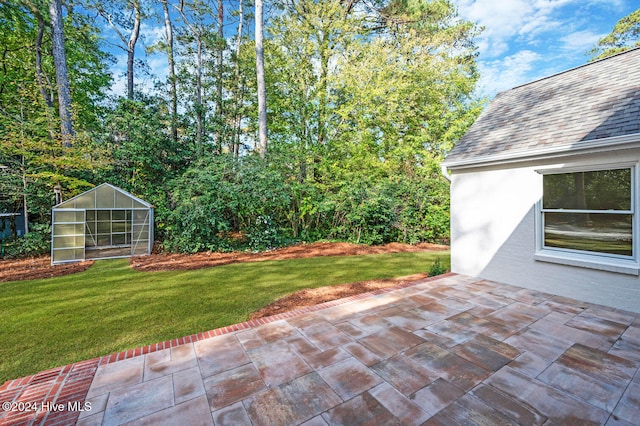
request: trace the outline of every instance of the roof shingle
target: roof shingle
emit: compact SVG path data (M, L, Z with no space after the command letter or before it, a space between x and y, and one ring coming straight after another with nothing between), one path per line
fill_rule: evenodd
M535 150L566 147L567 151L577 148L584 142L613 137L640 133L640 48L585 65L499 93L448 155L444 164L452 164L471 161L475 158L484 160L507 153L515 156L519 153L528 154Z

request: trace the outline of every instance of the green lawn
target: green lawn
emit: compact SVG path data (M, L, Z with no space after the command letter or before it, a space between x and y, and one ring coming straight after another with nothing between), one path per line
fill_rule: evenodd
M251 313L283 296L302 289L374 279L396 277L427 271L438 256L445 266L449 266L449 252L420 252L393 254L316 258L236 264L192 271L156 272L141 272L130 269L126 259L98 261L83 273L41 280L0 283L0 382L78 361L209 330L247 320Z

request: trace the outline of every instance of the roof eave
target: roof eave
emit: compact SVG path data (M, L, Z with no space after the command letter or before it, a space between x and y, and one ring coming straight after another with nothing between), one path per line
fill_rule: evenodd
M556 158L581 154L595 153L625 149L640 148L640 133L630 134L581 142L569 145L556 146L545 148L532 149L525 151L514 151L449 161L445 159L441 164L449 170L455 170L471 168L510 164L552 158Z

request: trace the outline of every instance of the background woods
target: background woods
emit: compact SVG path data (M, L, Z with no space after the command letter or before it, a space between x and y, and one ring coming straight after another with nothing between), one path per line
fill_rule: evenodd
M479 114L481 103L472 96L477 81L475 37L479 28L457 16L455 8L446 0L401 0L347 1L281 0L272 2L231 0L22 0L0 4L0 212L26 212L33 235L15 241L5 254L47 251L50 208L55 202L54 187L59 186L64 200L102 182L110 182L156 205L157 238L165 248L178 251L266 249L298 241L336 239L370 244L448 240L448 182L440 175L439 161Z

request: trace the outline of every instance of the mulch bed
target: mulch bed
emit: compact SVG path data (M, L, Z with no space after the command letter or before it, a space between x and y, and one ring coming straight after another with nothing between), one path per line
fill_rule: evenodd
M346 243L336 243L321 242L309 244L302 244L259 253L241 252L220 253L216 252L206 252L191 254L184 254L162 253L132 258L130 263L135 269L143 271L189 270L243 262L251 262L271 260L278 260L300 258L308 258L320 256L340 256L374 254L409 252L437 251L448 250L449 246L425 243L414 245L399 243L393 243L377 246L369 246Z
M4 260L0 261L0 282L28 280L55 277L84 271L92 265L93 261L87 261L72 263L52 265L50 256L44 256L40 257L14 260Z

